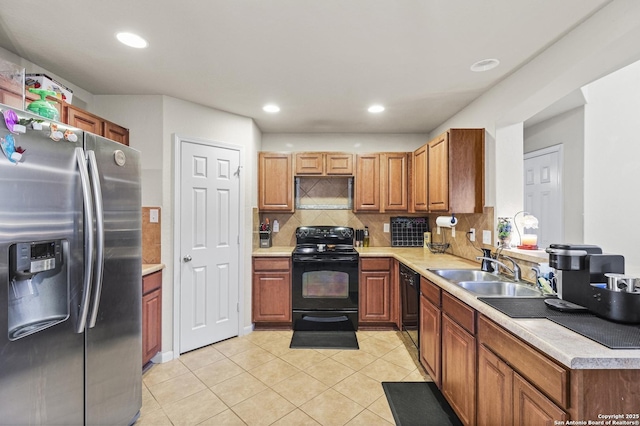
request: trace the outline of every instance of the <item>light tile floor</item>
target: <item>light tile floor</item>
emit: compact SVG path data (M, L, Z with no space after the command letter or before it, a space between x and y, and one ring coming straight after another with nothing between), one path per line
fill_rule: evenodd
M357 331L360 350L333 350L289 349L292 331L255 331L247 335L234 338L184 354L179 359L154 366L143 375L143 405L137 425L328 425L393 425L394 421L381 384L384 381L427 381L431 380L417 362L417 352L405 334L395 331Z

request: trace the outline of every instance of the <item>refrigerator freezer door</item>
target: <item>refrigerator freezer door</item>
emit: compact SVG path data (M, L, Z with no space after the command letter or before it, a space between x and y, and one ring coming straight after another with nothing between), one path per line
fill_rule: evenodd
M88 324L86 335L87 348L86 357L86 374L87 380L86 399L87 424L127 424L133 421L141 408L141 296L142 288L141 265L141 194L139 153L133 149L101 137L86 133L85 138L85 150L94 151L102 196L104 227L104 262L99 306L92 306L90 316L95 317L95 325ZM99 270L101 265L94 265L94 270ZM94 282L94 288L99 288L98 284Z
M84 334L76 333L79 303L82 295L83 223L83 207L74 149L78 144L62 140L55 142L49 138L49 128L46 122L42 130L27 129L27 133L15 136L16 143L26 149L22 162L15 165L0 153L0 260L0 424L82 424L84 420ZM11 251L15 259L19 251L24 254L23 258L31 267L11 268L10 263ZM46 317L56 318L47 327ZM60 255L51 255L60 246ZM14 328L13 337L9 335L9 328ZM35 325L29 332L29 322ZM19 324L18 329L8 324Z

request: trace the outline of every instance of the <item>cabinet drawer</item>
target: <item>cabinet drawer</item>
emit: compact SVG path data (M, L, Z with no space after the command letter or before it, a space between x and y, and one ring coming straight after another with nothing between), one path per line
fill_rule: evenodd
M150 274L143 277L142 282L142 294L146 294L162 287L162 272L158 271Z
M442 296L442 311L446 313L449 317L453 319L461 326L472 334L475 334L475 310L458 300L454 297L443 291Z
M550 397L555 402L566 408L568 403L567 378L567 372L564 368L542 354L535 349L481 315L478 322L478 340L490 349L520 374Z
M254 271L288 271L290 268L290 258L265 257L267 258L254 258L253 263Z
M391 258L361 258L361 271L391 271Z
M441 307L441 289L436 285L432 283L423 277L420 277L420 290L423 296L432 303L436 306Z

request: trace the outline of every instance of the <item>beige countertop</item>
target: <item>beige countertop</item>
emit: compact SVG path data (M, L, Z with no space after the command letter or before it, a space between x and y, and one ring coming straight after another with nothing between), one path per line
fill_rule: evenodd
M161 263L159 264L142 264L142 275L144 276L161 270L164 269L165 265Z
M511 318L479 300L471 293L430 272L429 269L442 268L478 268L480 264L448 254L432 254L429 250L421 248L379 247L357 248L361 257L393 257L411 268L443 289L514 334L569 368L576 369L640 369L640 350L626 349L610 349L546 319L517 319ZM258 249L253 252L253 256L290 256L294 247L274 247L266 249ZM612 322L610 327L614 328L616 324Z

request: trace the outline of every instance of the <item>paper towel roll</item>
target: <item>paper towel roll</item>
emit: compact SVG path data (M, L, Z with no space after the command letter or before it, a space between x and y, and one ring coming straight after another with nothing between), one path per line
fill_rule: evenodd
M436 218L436 225L439 227L444 227L451 228L457 225L458 219L453 216L440 216Z

